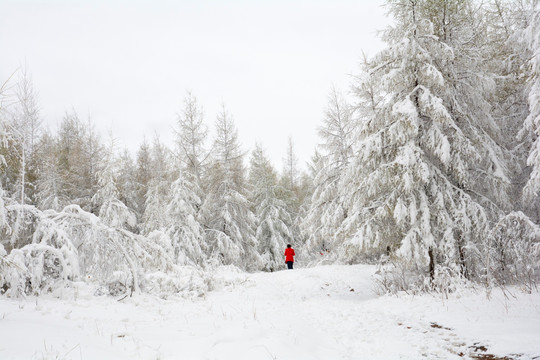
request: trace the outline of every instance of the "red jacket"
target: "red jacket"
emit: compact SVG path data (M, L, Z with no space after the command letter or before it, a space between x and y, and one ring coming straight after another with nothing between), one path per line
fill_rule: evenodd
M294 260L293 256L295 256L295 253L293 248L288 248L286 249L285 250L285 254L284 252L285 258L286 256L285 262L294 262Z

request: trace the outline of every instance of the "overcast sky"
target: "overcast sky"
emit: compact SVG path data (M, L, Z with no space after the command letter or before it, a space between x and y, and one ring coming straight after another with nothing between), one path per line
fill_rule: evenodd
M223 102L234 118L244 150L250 150L256 141L261 142L280 171L289 135L293 138L301 163L309 160L319 140L316 132L323 116L327 95L333 84L345 92L349 90L350 74L357 72L362 50L371 56L383 47L376 33L388 24L380 0L280 0L178 1L94 0L0 0L0 82L4 82L13 72L26 65L38 93L42 117L49 128L54 130L67 110L75 109L83 120L89 116L104 137L111 128L121 147L126 147L134 153L145 136L151 142L156 132L164 143L172 146L174 123L187 89L192 91L204 108L206 122L212 128L220 106Z

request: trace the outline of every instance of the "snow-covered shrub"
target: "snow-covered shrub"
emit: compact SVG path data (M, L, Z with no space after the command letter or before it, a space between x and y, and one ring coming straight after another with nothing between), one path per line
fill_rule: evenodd
M434 278L431 282L429 279L425 279L424 283L428 285L427 291L428 290L442 295L447 298L449 294L458 292L462 289L470 288L474 286L474 284L463 276L462 269L455 266L444 266L436 265L434 273Z
M26 281L27 269L21 259L13 259L13 257L8 258L7 253L0 243L0 293L18 297L24 294L26 289Z
M339 263L339 256L338 252L334 251L326 250L313 251L313 250L310 246L310 244L306 244L306 246L300 249L299 253L303 253L303 252L307 253L307 257L308 267L312 267L316 266L333 264L335 263ZM362 263L370 264L370 262L367 261ZM371 263L376 264L376 261Z
M60 212L49 210L43 212L31 206L22 207L27 217L32 216L32 231L26 235L28 243L18 248L12 248L6 249L0 243L0 285L3 293L12 296L35 295L66 287L72 281L81 279L98 287L98 293L116 296L142 290L164 297L173 294L179 294L183 296L201 296L212 288L210 275L197 268L190 266L179 266L178 263L192 262L187 254L179 253L180 247L175 247L169 235L162 231L155 231L146 236L135 234L127 230L106 224L98 217L82 209L77 205L69 205ZM16 222L16 216L6 218ZM110 224L122 224L114 221Z
M440 294L446 298L449 294L458 292L461 289L468 288L474 285L469 280L465 278L459 266L438 264L433 268L433 278L429 272L418 268L414 262L409 261L393 256L388 256L382 255L374 277L376 293L381 294L395 294L402 291L410 294L427 293L425 292Z
M209 290L230 290L235 288L236 286L245 284L248 280L246 272L239 268L233 265L219 265L212 268L211 279L209 283L210 287Z
M29 234L31 243L11 250L8 254L4 249L4 254L0 254L3 259L3 266L0 266L0 285L7 295L18 296L25 294L39 294L65 285L67 281L73 280L79 276L79 265L77 251L65 231L61 228L50 218L56 214L53 210L43 213L34 207L26 205L17 207L17 211L23 211L25 218L31 217L33 233ZM21 217L17 216L15 222L20 221ZM20 239L13 244L21 243Z
M209 272L205 272L191 266L174 266L172 270L168 272L158 271L146 273L143 278L142 289L144 292L156 295L162 298L167 298L172 295L178 295L189 298L202 297L212 288L212 278Z
M8 226L3 233L0 232L3 236L0 240L6 249L19 248L32 242L32 237L35 230L36 224L39 220L40 214L39 210L33 206L14 203L6 205L6 214L5 218Z
M384 294L395 294L401 291L407 292L414 288L413 283L418 280L416 273L411 272L408 266L403 262L394 260L387 256L381 256L381 260L378 265L377 270L374 276L375 290L379 295Z
M108 289L110 295L119 295L126 292L132 292L140 290L164 297L173 294L180 293L199 296L207 291L208 287L203 275L191 267L179 267L176 260L189 258L184 254L179 254L172 241L171 237L165 231L154 231L146 236L134 234L127 230L109 227L94 215L86 212L74 205L65 209L63 213L58 215L60 222L70 233L74 241L78 244L81 263L81 270L85 275L85 279Z
M146 240L145 245L149 256L143 259L143 263L142 264L145 269L167 272L171 270L171 265L174 264L175 252L172 242L172 240L166 232L159 230L155 230L146 236Z
M65 232L70 240L77 249L81 272L87 280L105 285L114 280L114 273L119 270L130 274L132 291L138 290L138 272L136 260L139 253L144 253L139 246L137 235L125 230L108 227L96 216L83 210L78 205L69 205L62 212L58 213L49 210L49 214L53 219L54 224Z
M106 285L115 280L113 274L118 270L130 275L132 290L138 290L138 269L136 260L146 254L140 245L141 240L134 234L127 231L111 228L102 223L98 217L81 209L78 205L69 205L61 212L50 210L43 212L34 207L26 205L22 208L27 215L32 217L32 232L26 235L31 242L4 252L0 276L1 284L8 293L13 295L34 294L52 290L56 287L64 286L66 282L76 279L82 274L86 280ZM15 222L22 217L11 218ZM21 244L20 240L13 244ZM15 210L20 210L20 206Z
M539 279L540 263L540 227L534 223L525 215L521 212L512 212L501 218L492 230L486 241L485 277L488 283L494 282L498 285L519 284L529 291L536 287Z
M434 292L447 295L468 287L473 286L466 276L473 280L482 280L489 286L520 285L527 292L537 288L539 279L540 261L540 228L521 212L511 212L499 220L485 239L483 246L478 248L465 246L463 251L468 255L457 255L465 259L470 256L475 257L478 264L474 267L468 267L474 270L474 274L464 272L460 261L446 262L441 258L434 267L432 277L427 269L417 266L403 257L393 256L382 256L375 278L376 285L378 292L394 294L399 291L404 291L408 293L425 292ZM451 249L447 249L446 253L449 257L453 257Z
M112 296L118 296L126 293L131 282L130 274L126 274L126 273L121 271L117 271L113 273L113 278L107 283L108 294Z
M35 295L53 290L66 284L78 270L70 266L64 257L61 251L50 246L42 244L29 244L20 249L14 249L7 258L9 261L7 270L0 279L1 285L7 296L20 296L24 294L30 294Z

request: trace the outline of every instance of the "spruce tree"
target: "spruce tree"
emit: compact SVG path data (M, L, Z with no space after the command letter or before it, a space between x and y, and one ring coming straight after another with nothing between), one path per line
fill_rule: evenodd
M178 150L182 165L181 167L185 178L198 187L197 192L198 197L202 197L202 178L205 172L205 168L209 154L206 148L206 141L208 133L207 128L204 122L204 116L202 107L198 103L197 99L192 93L188 92L184 100L184 105L180 113L177 117L177 137L176 141Z
M205 227L205 235L209 258L218 264L232 264L248 270L260 269L261 259L257 251L257 241L255 235L255 217L251 209L251 205L246 197L245 171L243 163L243 153L238 142L238 135L232 118L223 105L222 111L218 114L216 122L216 136L214 144L213 158L209 170L207 190L207 195L202 208L202 220Z
M58 211L70 203L62 175L59 162L58 147L57 141L50 133L46 133L41 137L36 156L40 159L37 168L36 193L36 206L41 210L52 209Z
M276 171L275 171L260 144L256 144L251 156L250 163L249 181L252 189L251 196L251 201L254 207L257 220L257 225L256 236L258 243L258 249L263 261L263 269L266 271L275 271L284 268L283 256L283 252L287 244L294 242L291 228L292 224L292 219L288 212L286 203L278 197L278 194L283 192L278 184Z
M341 178L351 159L354 154L354 143L356 139L356 127L357 121L353 116L353 109L334 87L328 97L328 104L323 123L319 130L319 135L322 141L320 145L320 159L318 159L318 167L313 180L314 190L311 200L310 207L303 221L303 229L308 233L308 248L312 251L334 251L335 236L338 228L347 216L345 209L343 205L344 200L338 190Z
M481 65L476 61L466 62L467 49L455 45L477 36L473 14L471 1L420 0L416 1L394 0L387 3L396 23L384 35L388 47L365 64L363 73L356 87L363 90L358 103L365 117L361 120L359 150L343 178L341 185L348 215L340 229L339 238L344 239L342 257L349 262L354 262L365 256L378 256L385 253L395 254L421 274L429 274L433 279L437 264L449 267L466 276L479 275L480 269L475 253L481 249L489 227L489 221L502 213L508 200L509 179L506 155L497 142L499 131L489 113L482 112L487 103L482 81L469 73Z
M146 193L145 206L142 225L143 233L147 234L154 230L166 230L166 220L163 214L163 210L167 205L169 201L169 195L173 170L172 168L171 155L170 151L156 136L151 150L150 171L151 176Z
M164 216L166 219L166 232L171 240L176 263L180 265L191 265L204 266L206 261L206 255L207 249L204 239L204 231L198 219L198 213L201 206L201 201L194 190L195 185L181 175L172 184L168 203L166 207Z
M536 7L530 14L530 19L529 24L523 33L525 41L531 55L530 62L530 84L528 98L529 114L525 121L525 126L523 132L528 135L529 142L533 142L527 160L527 164L531 170L527 183L523 190L524 194L523 198L525 207L531 217L536 223L540 223L540 54L540 3L537 3Z

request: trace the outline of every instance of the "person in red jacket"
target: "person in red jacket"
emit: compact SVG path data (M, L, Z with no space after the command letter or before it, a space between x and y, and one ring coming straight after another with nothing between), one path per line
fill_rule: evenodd
M284 254L285 258L285 261L288 267L288 269L293 269L293 267L295 252L293 248L292 248L290 244L288 244Z

